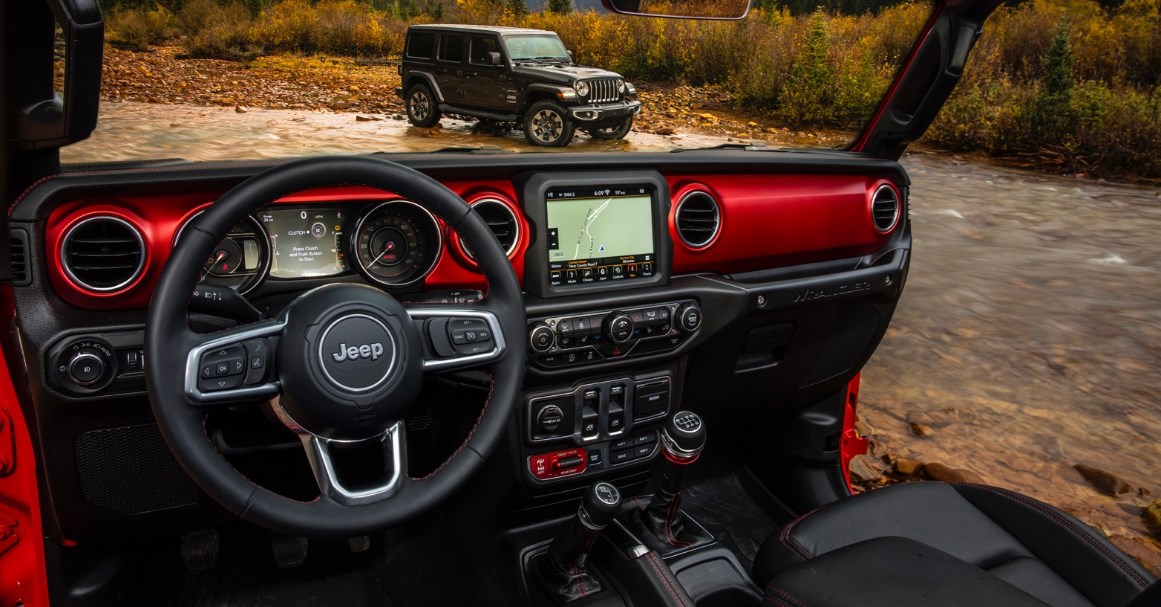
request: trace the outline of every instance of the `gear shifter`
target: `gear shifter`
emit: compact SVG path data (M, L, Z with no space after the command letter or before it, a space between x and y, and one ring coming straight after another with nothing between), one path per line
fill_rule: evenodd
M697 529L686 525L685 517L680 508L681 495L686 471L700 456L706 442L705 426L698 414L688 411L679 411L670 418L661 432L661 450L664 458L652 483L653 494L650 503L639 513L640 531L647 546L661 554L707 541Z
M587 571L587 559L601 530L611 523L621 508L621 494L613 484L601 481L589 487L576 514L560 530L549 546L545 554L539 558L536 569L540 583L548 594L563 603L599 592L602 588L600 582Z

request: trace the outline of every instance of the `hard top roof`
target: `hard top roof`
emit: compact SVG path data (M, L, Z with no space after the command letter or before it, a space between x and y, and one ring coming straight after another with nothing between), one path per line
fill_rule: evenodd
M555 35L555 32L544 30L503 26L469 25L471 24L424 24L420 25L411 25L409 29L416 30L458 30L472 32L497 33L503 35L540 34L551 34Z

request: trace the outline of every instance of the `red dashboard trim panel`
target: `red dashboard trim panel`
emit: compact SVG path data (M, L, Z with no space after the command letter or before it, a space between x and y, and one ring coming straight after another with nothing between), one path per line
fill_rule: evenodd
M892 182L876 177L836 175L749 175L666 176L673 197L668 228L674 243L673 274L704 272L733 273L863 255L883 247L894 231L879 234L870 219L870 196L879 185ZM157 279L167 260L176 231L192 215L212 202L220 192L194 192L190 193L76 199L60 205L49 216L45 230L49 280L55 292L69 304L88 309L130 309L147 307ZM60 239L75 222L96 214L115 215L137 226L149 251L142 275L133 284L113 293L93 293L70 282L61 266ZM677 237L674 215L676 201L692 190L705 190L719 201L721 229L709 247L690 249ZM425 280L424 289L486 289L484 277L464 255L450 229L441 221L445 244L433 270ZM448 180L443 184L468 201L487 196L500 199L512 208L520 222L520 238L511 259L518 278L523 279L525 254L531 242L532 229L519 205L515 188L510 180L470 181ZM397 196L359 185L315 189L290 195L275 202L281 204L391 200Z

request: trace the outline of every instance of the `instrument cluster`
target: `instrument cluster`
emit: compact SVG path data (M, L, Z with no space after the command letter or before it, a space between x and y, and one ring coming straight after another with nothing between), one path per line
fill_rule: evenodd
M434 216L418 204L402 199L363 205L341 204L315 205L271 205L233 228L215 247L206 261L201 279L202 284L231 287L245 294L268 280L275 281L328 278L357 272L370 281L388 287L404 287L421 281L434 269L443 247L442 228ZM181 227L173 241L176 245L195 214Z

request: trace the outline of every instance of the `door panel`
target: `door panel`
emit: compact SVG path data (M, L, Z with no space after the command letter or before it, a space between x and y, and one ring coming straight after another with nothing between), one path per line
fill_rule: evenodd
M506 92L508 86L507 67L504 61L502 48L497 37L484 35L473 35L470 39L468 65L465 71L465 86L466 98L464 103L470 107L509 112L514 111L516 106L516 95L508 102ZM501 65L492 65L488 55L493 52L501 53Z
M465 88L467 84L465 77L464 70L466 55L466 36L459 34L440 34L434 71L446 102L455 105L463 105L467 99Z

